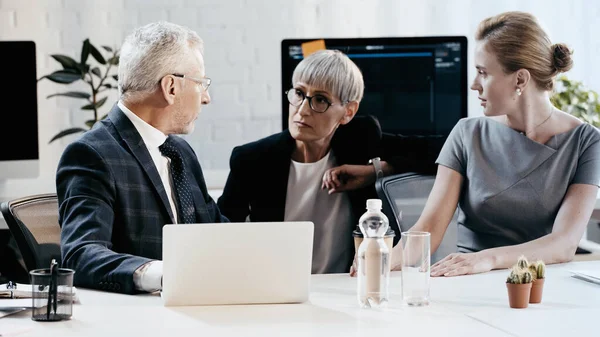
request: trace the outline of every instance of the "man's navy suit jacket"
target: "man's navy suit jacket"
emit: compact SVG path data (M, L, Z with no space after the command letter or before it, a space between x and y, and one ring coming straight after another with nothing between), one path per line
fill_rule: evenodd
M61 237L62 267L75 269L74 284L78 286L127 293L136 293L133 281L134 271L150 260L162 260L162 229L165 224L175 223L168 199L157 169L142 138L126 115L115 105L107 117L68 146L61 157L57 171L56 182L59 205L59 222L61 226ZM208 193L201 167L194 152L188 143L180 137L170 135L183 157L196 211L196 223L228 222L227 218L222 216L216 204Z

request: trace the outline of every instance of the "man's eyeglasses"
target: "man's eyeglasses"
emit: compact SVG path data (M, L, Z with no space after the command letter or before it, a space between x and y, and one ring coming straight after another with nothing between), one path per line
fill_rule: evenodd
M208 89L211 84L211 79L206 77L200 79L192 77L182 74L172 74L170 75L174 76L190 80L201 86L205 91L208 90Z
M291 89L285 92L289 102L292 106L299 107L307 98L310 108L317 113L323 113L328 110L329 107L336 104L330 102L325 96L318 94L311 97L306 95L301 90L295 89ZM338 105L344 105L342 102Z

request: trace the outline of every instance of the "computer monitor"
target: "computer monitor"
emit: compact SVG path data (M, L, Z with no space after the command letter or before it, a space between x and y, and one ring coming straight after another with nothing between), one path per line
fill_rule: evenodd
M2 74L5 88L0 92L2 117L0 124L0 180L22 178L35 178L39 176L38 110L37 101L36 48L34 41L0 41L0 63L3 67Z
M379 119L384 134L410 136L447 136L459 119L467 116L467 38L463 36L439 36L435 37L403 37L323 39L326 49L337 49L348 55L362 71L365 83L365 93L357 114L371 114ZM284 92L292 87L292 75L296 66L303 58L302 43L322 39L284 39L281 44L282 74L282 88L281 92L282 110L282 128L287 129L289 105Z

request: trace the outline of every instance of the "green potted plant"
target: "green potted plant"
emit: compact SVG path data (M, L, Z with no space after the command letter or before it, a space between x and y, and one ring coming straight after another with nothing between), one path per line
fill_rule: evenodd
M512 308L527 308L529 301L533 278L531 271L527 268L524 269L515 264L512 269L506 281L507 291L508 289L509 305Z
M81 107L81 110L93 112L93 117L85 122L87 128L79 127L73 127L61 131L52 138L49 143L68 135L84 132L90 129L98 121L106 117L106 113L102 116L99 115L99 110L106 102L109 97L102 94L106 91L117 89L117 75L110 72L115 70L119 63L119 51L107 46L102 46L103 53L109 53L106 58L88 39L84 39L79 62L69 56L56 54L50 56L62 65L62 69L41 77L38 81L46 79L56 83L68 85L80 81L85 82L89 88L87 91L67 91L59 92L46 97L50 98L62 96L86 101ZM90 61L95 60L94 64Z
M566 76L562 75L557 78L557 86L550 99L552 103L555 107L572 115L596 127L600 127L600 103L598 93L592 90L587 89L581 82L568 79Z
M529 269L531 272L533 277L533 281L531 291L529 303L540 303L542 299L543 289L544 284L545 280L545 270L546 270L544 261L539 260L534 262L529 265Z

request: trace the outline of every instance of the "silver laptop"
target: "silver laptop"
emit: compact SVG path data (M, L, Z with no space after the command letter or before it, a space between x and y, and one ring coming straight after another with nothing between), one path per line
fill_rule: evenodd
M281 303L300 303L308 300L311 270L314 226L312 222L275 222L261 223L246 222L236 223L169 225L163 226L163 284L162 297L165 306L219 305L238 304Z

